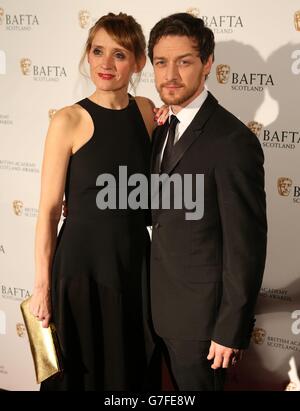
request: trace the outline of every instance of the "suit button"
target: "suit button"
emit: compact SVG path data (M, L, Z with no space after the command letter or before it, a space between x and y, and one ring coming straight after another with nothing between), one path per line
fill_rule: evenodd
M153 227L156 229L157 229L161 226L160 225L159 223L155 223Z

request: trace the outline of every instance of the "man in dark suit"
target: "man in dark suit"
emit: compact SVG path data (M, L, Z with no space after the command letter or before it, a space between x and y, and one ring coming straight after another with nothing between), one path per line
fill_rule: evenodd
M225 369L239 359L241 350L248 346L254 322L255 303L260 289L265 263L267 230L263 164L264 158L260 143L254 134L232 114L219 105L217 100L205 89L204 84L213 64L214 38L212 31L205 27L202 20L185 13L179 13L161 20L151 30L149 42L149 56L154 68L156 86L161 98L170 108L171 123L157 128L153 138L152 173L184 176L204 174L204 216L197 220L187 220L186 209L160 209L152 211L153 228L151 258L151 305L154 327L164 345L175 384L179 390L219 390L223 389ZM194 184L192 188L194 196L199 188ZM175 200L177 194L174 188L171 200Z

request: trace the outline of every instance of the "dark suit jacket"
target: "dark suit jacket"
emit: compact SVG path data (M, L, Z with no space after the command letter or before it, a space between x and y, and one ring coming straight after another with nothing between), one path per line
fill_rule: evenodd
M212 340L226 346L236 348L245 348L249 343L254 321L254 308L261 284L265 263L267 228L264 184L263 153L258 139L242 122L218 104L217 100L209 93L208 97L189 126L174 147L173 155L166 170L169 174L204 174L204 215L202 219L193 221L185 220L185 209L152 210L152 220L153 224L151 262L151 307L155 331L162 337L178 339L199 340ZM152 173L158 173L160 156L167 129L167 124L156 129L153 138Z

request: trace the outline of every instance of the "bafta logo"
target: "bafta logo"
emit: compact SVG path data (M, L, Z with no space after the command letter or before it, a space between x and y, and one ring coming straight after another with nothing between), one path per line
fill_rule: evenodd
M30 75L30 71L32 63L30 59L28 58L22 58L20 61L20 65L22 73L27 76Z
M195 17L199 17L200 16L200 12L199 8L193 7L191 7L187 9L186 12L186 13L190 14Z
M226 64L219 64L216 68L216 73L217 79L220 84L225 84L228 82L229 78L230 70L230 66Z
M292 185L292 181L290 178L286 177L280 177L279 179L278 177L277 186L279 195L284 196L289 196L291 189Z
M0 9L0 25L4 24L3 23L4 17L4 10L1 6Z
M300 31L300 10L296 11L294 15L294 19L295 29L298 31Z
M48 114L49 120L53 120L52 119L57 111L56 109L49 109Z
M252 334L252 338L255 344L259 344L260 345L264 343L266 335L266 331L262 328L254 328Z
M263 126L261 123L255 121L251 121L247 123L247 127L258 137L259 137L261 130Z
M79 19L79 23L80 27L84 29L88 27L90 23L91 17L89 11L85 10L80 10L78 15Z
M17 323L16 326L17 335L22 338L26 336L26 330L25 325L21 323Z
M15 215L20 216L22 215L23 209L23 202L19 200L15 200L14 202L13 200L13 208Z

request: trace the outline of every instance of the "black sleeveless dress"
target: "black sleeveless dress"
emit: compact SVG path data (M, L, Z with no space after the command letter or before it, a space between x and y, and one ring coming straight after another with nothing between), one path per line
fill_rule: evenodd
M65 193L68 207L68 214L59 233L52 269L52 296L53 316L63 354L64 373L62 377L51 378L41 383L41 390L142 390L147 366L147 357L146 346L151 347L148 311L146 304L148 293L146 289L149 260L149 237L146 226L148 215L147 210L115 209L100 210L96 203L96 195L103 187L96 187L97 176L106 172L115 176L117 191L119 187L119 166L127 166L128 177L134 173L149 174L151 145L141 114L134 99L130 98L128 106L120 110L114 110L101 107L87 98L78 103L90 114L94 124L94 133L91 139L71 157L68 168Z

